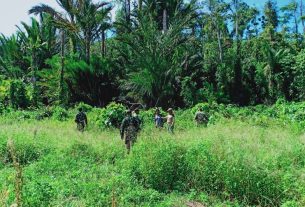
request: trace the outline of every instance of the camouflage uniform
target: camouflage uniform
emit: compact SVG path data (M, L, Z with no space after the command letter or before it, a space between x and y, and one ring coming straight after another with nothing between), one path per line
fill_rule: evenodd
M126 147L129 153L131 147L136 141L137 137L137 133L140 129L140 119L136 117L128 116L122 121L122 123L120 129L121 139L124 139Z
M197 126L204 125L206 126L208 122L208 117L204 112L200 111L198 111L195 115L195 120L197 124Z
M75 120L76 124L77 122L77 128L78 130L83 132L85 127L88 123L87 122L87 117L85 113L84 112L80 112L76 115Z
M137 129L136 128L137 132L140 131L141 127L143 123L143 122L139 115L138 114L134 114L133 116L134 120L135 118Z

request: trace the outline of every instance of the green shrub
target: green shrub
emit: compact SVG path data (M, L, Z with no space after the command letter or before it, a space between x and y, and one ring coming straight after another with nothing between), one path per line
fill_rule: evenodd
M93 109L94 108L90 105L86 104L82 102L79 103L79 104L75 106L75 109L79 110L77 109L82 108L84 112L86 112L87 113L92 111Z
M301 205L296 201L287 201L280 206L282 207L300 207L303 205Z
M11 82L10 87L10 102L12 107L16 109L21 108L23 109L27 107L29 102L27 97L26 95L26 91L25 84L20 80L15 80Z
M139 143L133 150L133 152L128 161L127 164L128 173L133 177L141 184L147 188L152 188L160 192L167 192L178 189L182 188L183 183L180 182L180 178L184 176L185 171L183 170L183 166L180 166L184 163L183 160L184 149L180 146L173 140L168 138L164 138L163 140L146 141L145 143Z
M119 127L121 123L125 116L126 111L126 107L121 104L111 103L110 104L106 106L108 107L98 110L94 110L97 114L95 121L100 128Z
M72 146L65 150L64 154L65 154L69 157L70 157L74 159L90 159L95 161L96 162L100 160L100 156L99 154L93 147L86 144L80 143L74 143Z
M215 193L220 192L224 190L224 180L219 164L222 162L218 159L216 155L210 152L210 147L206 144L198 144L188 150L185 156L185 165L187 173L186 181L183 181L187 183L187 190L195 189L199 192L200 191L204 191L210 193Z
M53 110L53 118L59 121L66 121L69 117L68 111L64 108L59 106L56 106Z
M42 156L48 154L51 150L49 147L31 143L27 142L23 142L19 141L14 144L15 146L16 154L18 162L22 165L26 165L31 163L37 160ZM1 158L0 162L4 164L9 164L13 162L11 155L8 148L7 144L4 139L0 145L0 154Z
M37 111L37 115L35 117L36 120L42 120L47 118L51 118L53 114L53 112L50 107L47 107L43 108Z

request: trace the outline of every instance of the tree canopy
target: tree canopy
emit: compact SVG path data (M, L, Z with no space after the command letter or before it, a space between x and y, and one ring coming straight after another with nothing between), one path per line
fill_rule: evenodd
M145 104L150 107L157 106L173 106L180 107L191 106L201 102L231 103L241 105L271 104L280 99L291 101L302 101L305 97L305 50L304 37L305 31L302 0L292 0L285 6L279 8L275 0L268 0L262 10L249 5L244 0L193 0L189 1L177 0L134 0L116 1L112 4L107 1L77 0L57 0L62 12L44 4L36 5L29 9L29 14L34 14L38 18L32 18L30 24L21 22L16 33L9 37L0 35L0 98L4 104L17 108L38 107L44 105L60 104L67 106L79 102L83 102L97 106L104 106L110 102L124 100ZM111 17L113 8L117 8L115 17Z

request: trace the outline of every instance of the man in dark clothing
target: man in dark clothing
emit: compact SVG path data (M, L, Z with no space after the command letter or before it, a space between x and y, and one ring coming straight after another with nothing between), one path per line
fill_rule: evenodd
M77 129L82 132L83 132L85 128L88 124L87 117L85 113L82 108L79 108L79 113L77 114L75 118L75 122L77 123Z
M197 113L196 111L195 117L196 118L194 118L197 125L198 126L203 126L201 125L207 126L208 122L208 115L207 117L206 113L204 113L202 108L201 107Z
M132 112L129 110L128 109L126 116L123 120L121 125L120 130L121 139L125 141L127 152L129 154L131 147L136 141L137 135L138 130L139 132L140 127L139 122L136 118L132 116Z
M138 123L137 122L138 129L137 127L137 132L140 131L140 130L142 126L143 122L140 116L139 115L139 109L138 108L136 109L132 112L132 115L134 118Z

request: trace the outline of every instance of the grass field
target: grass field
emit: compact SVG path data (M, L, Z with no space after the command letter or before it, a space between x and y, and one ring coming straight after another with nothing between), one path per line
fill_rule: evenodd
M197 202L205 206L283 206L288 207L305 206L305 136L303 132L295 129L294 125L271 123L267 126L251 124L247 122L233 119L229 120L224 119L206 128L199 128L195 127L186 129L179 125L174 135L154 129L152 124L147 124L140 134L137 142L130 155L126 155L124 147L117 130L101 130L91 126L85 133L77 132L72 119L62 122L47 119L42 121L28 120L22 122L14 119L1 118L0 126L0 206L9 206L15 202L16 194L16 186L22 186L21 198L23 206L33 207L40 206L103 206L173 206L177 207L186 206L190 202ZM16 167L10 154L8 143L9 139L13 140L15 152L22 169L22 180L16 176Z

